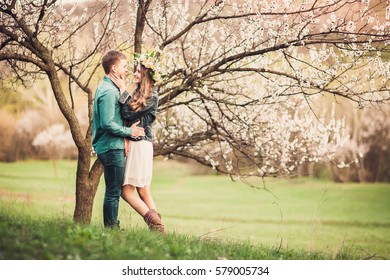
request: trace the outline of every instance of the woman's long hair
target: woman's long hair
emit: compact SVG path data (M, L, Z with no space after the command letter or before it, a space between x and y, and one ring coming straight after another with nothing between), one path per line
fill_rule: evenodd
M146 102L148 98L152 95L152 90L154 85L154 81L151 77L149 72L150 70L144 66L145 65L140 64L141 68L141 72L140 70L141 75L140 82L137 87L133 95L132 100L129 105L131 110L134 111L138 111L142 109L146 106Z

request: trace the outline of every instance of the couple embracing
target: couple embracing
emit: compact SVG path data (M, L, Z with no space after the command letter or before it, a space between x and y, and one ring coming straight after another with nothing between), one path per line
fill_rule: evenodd
M93 147L104 167L104 176L106 187L103 206L104 227L119 227L118 212L120 196L142 216L150 229L165 234L166 230L157 211L150 189L152 176L153 156L152 134L151 126L155 119L158 105L158 92L155 86L156 74L152 64L153 54L140 56L136 61L137 67L133 77L137 87L130 95L126 90L125 78L128 73L128 60L122 52L116 51L109 51L102 57L102 65L105 72L105 76L96 91L94 101L94 108L92 128Z

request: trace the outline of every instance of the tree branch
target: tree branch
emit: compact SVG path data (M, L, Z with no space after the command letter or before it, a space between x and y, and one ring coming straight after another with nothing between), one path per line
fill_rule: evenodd
M41 61L30 56L28 56L16 53L8 54L10 53L0 53L0 61L9 60L13 60L26 62L31 63L35 65L43 71L48 71L48 67Z

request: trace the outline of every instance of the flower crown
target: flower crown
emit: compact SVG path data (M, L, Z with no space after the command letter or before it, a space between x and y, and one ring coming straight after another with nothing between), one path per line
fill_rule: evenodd
M135 64L141 64L145 67L149 69L149 73L151 77L156 83L161 82L162 78L161 74L158 68L157 62L155 58L156 53L157 52L153 51L149 54L143 54L135 53L134 58L135 56Z

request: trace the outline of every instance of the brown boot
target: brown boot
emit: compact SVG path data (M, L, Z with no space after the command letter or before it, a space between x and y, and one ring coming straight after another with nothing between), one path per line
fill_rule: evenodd
M155 209L151 209L144 215L144 219L146 223L151 231L157 231L163 234L166 234L166 231L164 225L162 224L161 217L159 213L157 213Z

